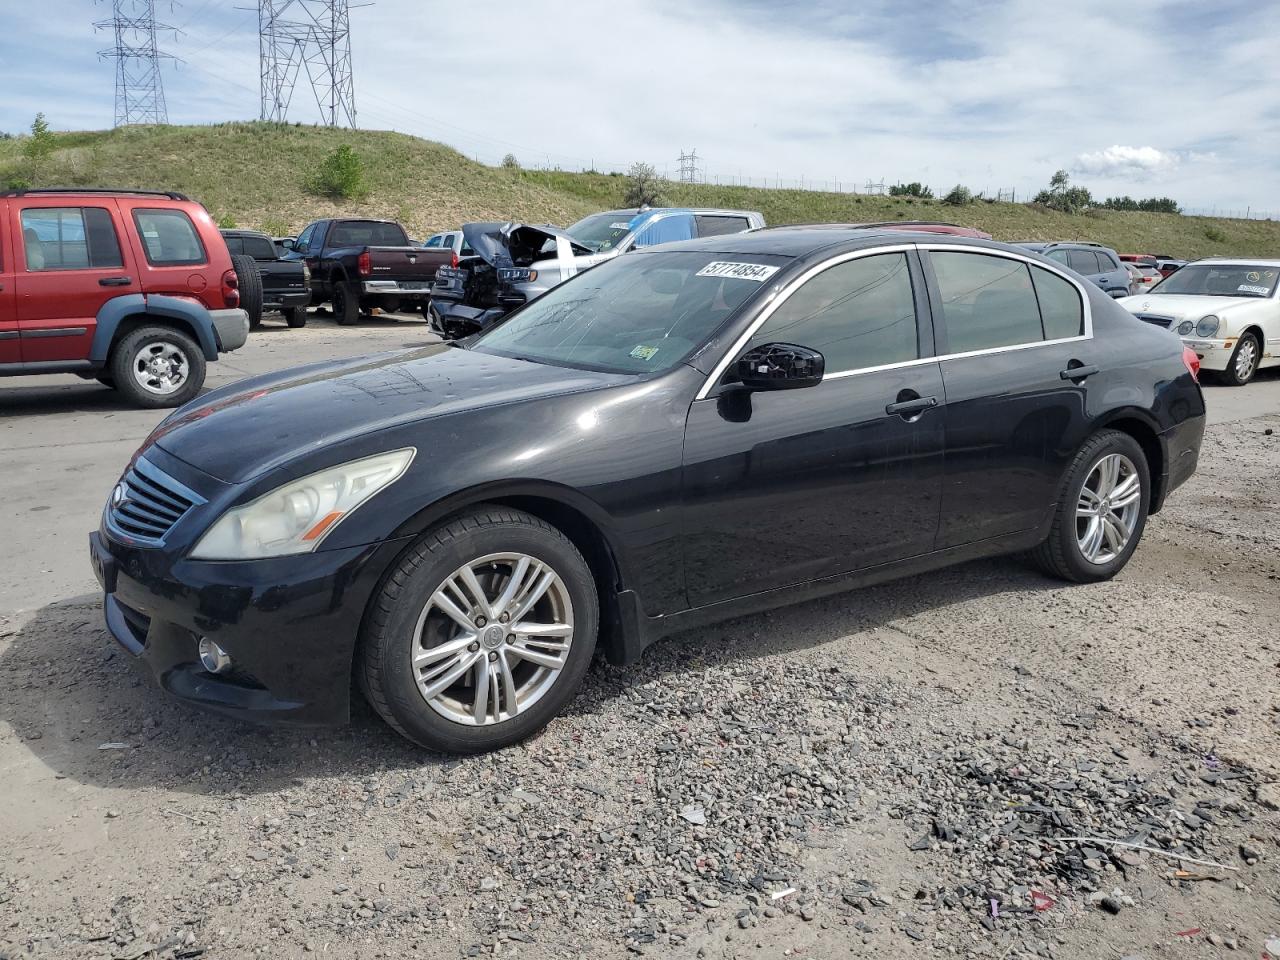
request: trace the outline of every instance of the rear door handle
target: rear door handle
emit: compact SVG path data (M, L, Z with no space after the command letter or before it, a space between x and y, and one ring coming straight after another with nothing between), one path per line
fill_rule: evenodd
M1078 381L1100 372L1100 368L1095 365L1079 365L1075 366L1069 366L1067 369L1060 371L1060 379L1065 380Z
M916 397L918 398L891 403L884 408L887 415L899 415L913 413L933 408L938 405L937 397Z
M125 276L113 277L100 278L98 282L101 286L107 287L122 286L127 286L132 284L132 278Z

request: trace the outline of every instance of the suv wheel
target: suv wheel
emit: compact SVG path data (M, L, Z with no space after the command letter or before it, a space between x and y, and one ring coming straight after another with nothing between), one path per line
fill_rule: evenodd
M300 328L305 327L307 320L307 315L305 307L295 307L281 309L281 313L289 328Z
M598 627L598 602L593 576L581 554L561 531L530 514L494 506L458 518L433 530L406 553L374 600L362 634L357 668L362 688L376 711L399 733L424 747L455 753L471 753L500 748L526 738L546 725L575 693L591 661Z
M191 399L203 386L206 367L205 359L197 344L186 334L173 328L147 325L134 330L115 344L108 363L108 373L117 389L135 405L150 408L176 407Z
M358 322L360 313L360 301L358 289L354 284L344 282L334 283L333 304L333 310L335 319L338 324L346 326L354 325Z
M263 291L261 274L256 262L251 257L244 255L232 255L231 260L236 273L241 300L241 306L248 315L251 329L256 329L261 326L263 311Z
M1131 436L1116 430L1101 430L1086 441L1068 468L1048 539L1032 552L1032 560L1049 574L1074 582L1096 582L1111 579L1127 564L1144 531L1150 500L1150 481L1148 463L1141 447Z
M1224 372L1221 376L1224 383L1231 386L1244 386L1250 382L1257 370L1261 353L1257 338L1252 332L1246 332L1241 336Z

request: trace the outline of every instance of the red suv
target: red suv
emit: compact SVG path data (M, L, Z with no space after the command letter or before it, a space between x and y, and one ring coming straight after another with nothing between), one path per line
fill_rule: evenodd
M228 248L205 207L177 193L69 188L0 191L0 376L65 372L96 379L143 407L173 407L190 400L203 386L206 363L244 344L249 327Z

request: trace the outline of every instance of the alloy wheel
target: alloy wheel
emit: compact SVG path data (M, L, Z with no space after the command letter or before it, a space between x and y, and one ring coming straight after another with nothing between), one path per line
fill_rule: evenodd
M550 565L524 553L497 553L483 556L459 567L434 591L419 616L410 653L413 675L421 695L436 713L459 724L482 726L505 722L528 709L552 688L565 666L574 634L573 610L566 584Z
M1090 563L1101 565L1109 563L1122 553L1132 537L1141 505L1141 478L1133 462L1124 454L1112 453L1102 457L1090 470L1080 491L1076 513L1077 540L1082 556Z
M166 341L156 340L144 343L135 354L132 365L134 380L148 393L163 396L172 394L181 388L189 376L189 363L185 352L175 344Z
M1239 343L1235 361L1235 377L1242 382L1248 381L1252 375L1258 359L1258 351L1255 342L1250 338L1246 338Z

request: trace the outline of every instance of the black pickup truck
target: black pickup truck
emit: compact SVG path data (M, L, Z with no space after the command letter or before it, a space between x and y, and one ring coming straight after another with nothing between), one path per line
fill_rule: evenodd
M308 265L303 261L282 258L276 245L268 235L254 231L224 228L221 232L233 257L246 257L253 260L259 274L261 290L260 304L246 303L246 309L250 314L251 323L260 318L262 312L278 311L291 329L305 326L307 317L306 310L311 298L311 277ZM242 296L247 300L252 299L252 293L242 281Z
M361 313L378 307L388 312L408 307L426 312L436 269L453 260L452 252L413 246L402 226L394 221L363 219L323 219L312 222L299 234L287 259L301 259L309 265L312 278L312 304L331 303L336 323L347 325L356 323Z

